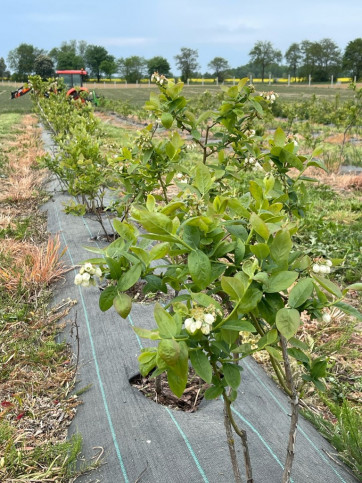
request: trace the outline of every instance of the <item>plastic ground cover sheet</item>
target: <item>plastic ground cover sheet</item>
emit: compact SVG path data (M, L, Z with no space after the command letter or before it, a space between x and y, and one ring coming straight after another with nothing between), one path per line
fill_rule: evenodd
M74 285L75 269L67 274L66 280L57 287L54 303L69 297L79 300L70 313L73 319L76 315L79 327L80 353L77 389L92 385L81 397L84 403L79 407L69 432L80 432L84 442L84 456L89 459L103 449L103 463L97 470L76 479L80 483L101 481L107 483L125 482L174 483L188 482L233 483L233 477L223 422L223 405L221 400L203 401L195 414L173 410L150 401L129 383L129 379L138 373L137 355L149 341L142 340L134 333L132 325L154 329L153 305L135 304L129 317L125 321L112 309L103 314L98 307L99 291L97 287L84 288ZM254 360L250 358L244 362L239 396L232 409L239 425L247 430L255 483L272 483L281 481L290 421L290 407L287 398ZM297 436L296 453L291 480L296 483L356 482L354 478L342 464L337 463L335 451L321 435L306 421L300 418ZM44 207L48 214L48 228L51 233L59 233L62 244L68 247L64 259L70 266L93 256L83 248L100 243L91 240L98 232L98 224L87 217L74 217L63 212L63 203L70 198L59 192L54 192L53 199ZM243 476L243 456L240 442L236 439L237 452Z

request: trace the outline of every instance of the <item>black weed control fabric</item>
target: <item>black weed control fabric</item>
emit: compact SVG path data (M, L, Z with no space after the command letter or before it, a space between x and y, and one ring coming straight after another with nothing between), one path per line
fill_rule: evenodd
M129 379L138 373L137 356L148 341L139 339L131 326L154 328L153 305L135 304L128 319L124 320L112 309L105 313L101 312L98 306L99 291L96 287L84 288L73 285L76 269L67 273L66 280L57 287L54 304L69 297L78 301L71 313L71 318L76 318L79 326L80 354L77 389L92 385L81 397L84 403L79 407L70 429L70 433L79 432L83 437L85 457L89 459L104 450L102 465L96 470L77 479L78 483L94 482L113 483L123 482L128 483L233 483L233 478L226 441L221 400L203 401L197 412L192 414L170 409L150 401L129 384ZM239 425L247 430L255 483L277 483L281 481L290 421L288 400L252 358L244 362L239 398L232 409ZM296 453L292 476L295 483L351 483L356 481L343 466L335 462L335 451L321 435L306 421L301 418L297 436ZM93 256L82 247L96 245L91 239L98 233L98 225L87 217L82 218L64 214L62 205L69 197L54 190L52 200L44 207L48 215L48 228L51 233L59 233L62 245L68 247L63 259L71 266ZM241 470L244 466L241 446L237 440L238 455ZM76 344L69 334L65 333L70 343Z

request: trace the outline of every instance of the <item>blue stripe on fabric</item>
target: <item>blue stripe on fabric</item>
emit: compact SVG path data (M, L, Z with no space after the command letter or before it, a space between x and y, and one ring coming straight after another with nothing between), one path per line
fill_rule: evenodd
M315 450L324 462L330 467L340 480L341 482L346 483L346 482L343 478L338 472L330 463L327 459L319 449L313 442L298 424L298 430L311 445ZM277 404L280 408L284 414L289 414L285 408L270 390L260 379L258 376L246 361L242 362L254 376L258 381L267 391L272 398Z
M191 445L187 437L183 431L182 430L169 408L165 407L166 410L170 416L176 427L180 433L183 438L188 449L201 475L202 476L205 483L209 483L209 482L197 458L196 454L195 454Z
M80 296L85 317L87 329L91 345L91 348L96 370L98 380L103 402L108 422L112 437L116 452L124 479L125 483L129 483L129 481L125 467L123 461L120 449L118 444L114 427L112 421L102 380L98 363L96 355L94 343L91 331L90 324L83 296L81 287L78 286ZM68 247L67 252L71 262L74 266L74 262L68 245L65 238L59 215L57 208L56 207L56 212L59 225L64 243Z

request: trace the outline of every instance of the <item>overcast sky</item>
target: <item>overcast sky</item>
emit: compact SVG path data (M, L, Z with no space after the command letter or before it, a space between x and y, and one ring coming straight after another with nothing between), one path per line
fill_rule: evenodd
M224 57L233 68L249 62L248 54L257 40L268 40L284 54L291 43L306 40L316 41L326 38L331 38L343 50L349 41L362 36L362 0L276 0L272 2L264 0L159 0L91 0L83 1L57 0L17 0L1 2L0 17L0 56L6 60L9 52L23 42L48 50L72 39L84 40L89 44L102 45L116 58L137 55L149 58L158 55L166 57L170 63L174 73L178 74L173 57L179 53L181 47L189 47L198 50L201 73L207 71L207 64L216 56Z

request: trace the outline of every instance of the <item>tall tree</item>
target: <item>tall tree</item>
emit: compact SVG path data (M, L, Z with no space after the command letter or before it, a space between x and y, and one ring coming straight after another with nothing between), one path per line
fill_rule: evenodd
M339 48L331 39L325 38L318 42L303 41L301 44L301 49L303 56L301 71L302 76L312 75L313 80L323 82L329 80L332 74L336 77L341 67L341 54Z
M355 76L359 80L362 76L362 38L358 38L349 42L346 47L343 57L343 68L347 70L353 77Z
M124 77L128 83L135 83L142 79L145 74L146 70L146 60L142 57L136 56L132 56L127 58L120 58L118 61L118 71L122 77Z
M1 78L5 77L6 73L6 65L5 61L3 57L1 57L0 60L0 78Z
M156 56L146 61L148 62L147 63L147 71L149 76L152 76L153 72L157 72L162 75L169 76L170 74L170 65L167 59L161 56Z
M107 51L104 47L100 46L92 45L88 45L85 51L85 58L87 66L90 68L92 74L96 77L98 82L100 81L101 73L101 67L100 69L101 63L105 60L109 60L109 55Z
M54 65L52 60L49 56L42 54L38 56L37 56L34 63L34 70L37 75L39 75L45 80L48 78L53 77L55 73L54 70Z
M117 64L113 55L108 55L107 59L103 60L100 65L100 69L102 73L103 73L110 79L113 74L117 72L118 68Z
M175 56L176 63L181 72L181 78L183 82L187 82L188 79L191 78L194 73L199 67L198 61L198 51L190 48L183 47L180 54Z
M287 62L291 73L295 79L296 83L297 71L300 64L303 56L302 55L301 49L299 44L297 43L292 43L288 49L285 54L285 58Z
M265 71L270 64L280 62L282 59L282 55L280 50L274 48L270 41L257 41L252 49L249 53L250 58L252 63L261 68L261 73L262 81L264 81L265 75Z
M223 82L227 74L227 72L230 68L229 64L227 60L221 57L215 57L215 58L211 60L208 64L208 68L212 71L213 75L217 78L219 82Z
M10 67L15 71L16 77L19 81L26 81L28 76L34 73L34 63L37 56L44 53L44 51L37 48L30 44L22 43L16 48L10 51L8 55L8 62Z
M48 54L56 65L57 69L61 70L78 69L84 68L86 64L85 59L85 52L87 44L85 41L80 41L72 40L68 42L63 42L59 48L53 48Z

